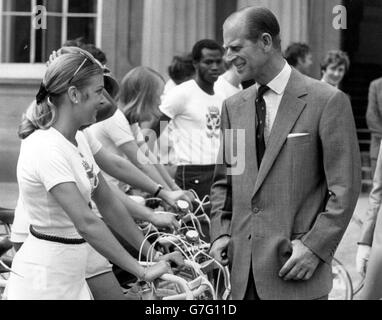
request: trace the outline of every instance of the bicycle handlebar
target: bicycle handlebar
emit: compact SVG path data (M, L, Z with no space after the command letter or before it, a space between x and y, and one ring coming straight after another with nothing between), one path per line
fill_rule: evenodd
M180 299L180 296L184 297L187 300L193 300L194 298L193 292L189 289L187 281L180 277L173 275L169 274L165 274L160 277L160 278L165 281L169 281L174 283L178 285L182 291L185 291L181 294L180 294L168 297L164 297L163 300L175 300Z

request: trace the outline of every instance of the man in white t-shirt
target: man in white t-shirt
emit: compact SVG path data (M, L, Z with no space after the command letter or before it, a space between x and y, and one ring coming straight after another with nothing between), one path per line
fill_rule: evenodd
M194 67L191 53L190 53L179 56L174 56L172 61L168 68L168 74L170 78L166 83L163 94L161 98L163 100L166 95L174 88L182 83L187 81L193 79L195 75L195 69ZM171 140L172 134L172 126L168 125L165 129L161 131L160 148L159 152L160 158L167 165L166 169L168 170L170 175L173 177L175 176L176 167L173 162L174 153L173 152L173 144ZM157 136L160 131L159 127L156 131Z
M161 120L172 121L173 129L173 144L177 169L175 177L176 183L183 189L194 189L198 195L200 199L209 194L220 143L220 112L224 97L214 91L214 84L223 70L223 48L214 40L205 39L197 42L193 47L192 56L196 72L195 79L187 81L174 88L164 97L159 109L163 113Z

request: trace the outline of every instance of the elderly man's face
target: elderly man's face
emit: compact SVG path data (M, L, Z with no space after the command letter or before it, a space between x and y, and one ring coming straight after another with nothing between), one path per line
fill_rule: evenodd
M256 41L255 43L245 38L245 25L237 18L236 21L225 23L223 29L224 46L226 50L226 59L232 62L241 78L244 81L253 79L255 80L262 74L264 66L267 60L267 56L262 49L262 45L261 40Z

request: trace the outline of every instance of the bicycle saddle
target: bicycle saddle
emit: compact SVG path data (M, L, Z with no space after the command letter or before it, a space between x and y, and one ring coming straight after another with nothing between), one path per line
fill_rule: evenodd
M0 207L0 222L2 222L9 225L13 223L14 217L14 211L13 209L9 209Z

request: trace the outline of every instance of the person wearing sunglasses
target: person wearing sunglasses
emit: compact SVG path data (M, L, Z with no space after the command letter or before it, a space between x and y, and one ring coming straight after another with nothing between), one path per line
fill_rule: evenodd
M28 114L25 125L34 128L34 132L22 141L17 168L17 174L20 196L24 207L29 216L30 233L20 250L16 253L12 267L14 272L10 276L7 287L7 299L92 299L91 294L85 279L88 256L95 250L123 269L143 280L151 281L169 271L168 260L174 259L174 256L167 256L150 268L143 268L119 243L102 220L92 212L92 200L96 204L106 223L112 226L119 233L127 234L135 248L141 245L143 238L130 216L125 214L125 208L110 190L93 158L89 145L80 128L95 122L97 113L105 103L103 73L102 69L90 54L82 50L78 53L70 53L57 57L48 67L36 98L36 102ZM144 247L144 254L149 255L148 245Z

